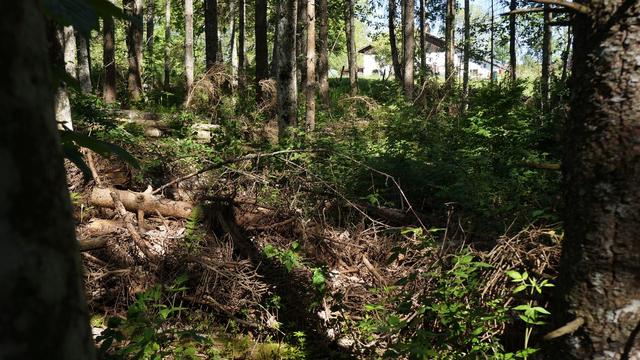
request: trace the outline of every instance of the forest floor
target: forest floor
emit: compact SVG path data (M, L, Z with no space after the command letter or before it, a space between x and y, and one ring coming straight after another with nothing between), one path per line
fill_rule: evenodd
M360 97L348 97L338 85L332 97L335 108L318 112L319 130L314 136L299 134L285 144L275 141L271 102L245 109L241 98L219 95L213 111L210 100L185 111L161 107L138 111L114 111L90 99L76 99L75 108L80 130L123 147L140 162L137 167L114 156L92 154L86 158L95 178L88 182L74 165L68 164L68 181L74 205L78 239L88 247L82 252L86 288L96 340L104 358L167 358L304 359L400 357L435 354L445 359L520 351L525 325L518 322L513 306L535 299L513 294L514 284L505 272L513 269L541 280L554 278L563 231L557 222L559 173L532 168L527 164L553 161L553 132L532 131L539 119L525 100L531 97L502 85L480 87L466 115L457 114L446 93L434 85L414 105L397 101L397 88L381 81L362 82ZM117 191L126 211L118 211L111 193ZM546 292L534 302L545 307L550 296Z

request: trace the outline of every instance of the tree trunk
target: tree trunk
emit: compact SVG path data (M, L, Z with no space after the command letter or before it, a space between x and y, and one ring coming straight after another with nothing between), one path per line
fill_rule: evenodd
M120 190L116 190L112 188L103 188L95 187L92 191L90 199L91 204L98 206L110 208L116 208L110 193L115 191L126 210L133 212L140 210L150 214L154 214L158 211L161 215L179 218L188 218L193 210L193 204L186 202L162 199L150 194Z
M0 68L6 70L0 85L0 112L11 116L11 121L0 121L0 171L3 175L0 190L0 262L0 281L2 288L0 299L0 350L3 359L58 359L83 360L96 358L81 278L82 272L66 181L61 148L56 130L50 69L44 23L39 0L0 1L0 36L3 40L0 44Z
M186 93L190 94L193 87L194 79L194 67L193 32L193 0L185 0L184 4L185 8L184 12L185 20L185 65L186 87Z
M297 0L280 0L280 16L278 24L277 55L277 89L278 116L279 138L282 140L288 136L288 127L297 125L297 91L296 68L296 35L297 13Z
M330 104L329 84L328 77L329 68L328 57L328 29L329 31L328 22L328 0L319 0L320 2L319 14L318 18L320 22L319 31L319 51L318 66L319 90L322 103L325 108L329 108Z
M256 65L256 90L257 102L261 103L263 99L262 88L261 90L260 81L263 80L268 79L269 75L268 50L268 39L267 35L268 31L267 12L267 0L255 0L255 43Z
M217 63L218 59L218 7L217 0L205 0L205 25L206 69L209 70Z
M490 30L490 83L493 84L494 82L494 56L495 58L494 49L494 34L495 30L494 21L494 0L491 0L491 7Z
M142 15L143 11L142 0L123 0L124 10L131 18L128 25L127 32L128 64L128 91L133 101L139 101L142 96L142 80L141 76L142 56L142 38L143 40Z
M104 73L103 96L105 102L109 104L115 103L117 94L116 83L116 71L115 48L116 41L115 38L115 26L113 18L103 18L103 61Z
M397 16L396 0L389 0L388 5L388 10L389 12L388 17L389 37L392 63L394 71L394 75L397 81L401 82L403 78L402 73L402 68L399 59L399 55L397 45L397 41L395 27L396 16Z
M347 0L346 7L347 5L346 14L346 30L347 50L348 56L349 76L350 92L351 96L355 96L358 92L357 75L357 55L355 43L354 14L354 7L353 0Z
M306 82L306 28L307 0L298 0L297 28L296 33L297 41L296 39L297 78L300 88L304 89Z
M461 113L463 114L466 112L468 104L469 88L469 76L470 48L471 44L470 33L470 0L464 0L464 50L463 58L464 56L463 73L463 80Z
M426 44L425 39L426 25L425 0L420 0L419 7L419 31L420 53L420 79L423 83L425 79L426 69Z
M244 88L245 82L245 20L245 0L238 0L238 46L237 50L238 58L238 82L241 92Z
M306 46L307 53L306 74L306 120L305 122L307 131L313 131L315 128L316 102L316 76L315 72L316 62L316 41L315 25L316 21L315 0L306 0L307 33Z
M69 26L62 27L54 26L50 30L50 42L49 46L51 63L61 68L72 77L76 77L76 45L73 27ZM56 90L55 103L55 107L56 121L60 129L66 129L73 130L71 108L66 83L60 82Z
M543 114L547 114L549 111L549 89L550 71L551 43L551 27L549 24L551 21L551 12L549 9L549 5L545 4L544 7L544 16L542 51L542 67L540 85L541 83L541 105Z
M517 78L516 71L517 66L516 47L516 14L509 14L509 43L510 65L510 78L512 82L515 82ZM517 6L517 0L510 0L510 11L514 11Z
M147 67L151 68L153 63L154 49L154 41L155 19L155 0L146 0L147 6L146 36L147 61L146 61Z
M76 31L75 33L77 50L77 78L80 84L81 90L84 94L88 94L92 92L91 74L91 70L90 56L89 54L90 50L89 45L85 37L81 33Z
M65 26L59 34L59 41L61 41L64 55L64 67L67 74L76 79L77 79L77 45L74 30L72 26Z
M405 97L410 100L413 99L414 85L414 58L415 52L414 29L414 12L415 0L404 0L403 21L403 62L404 66L403 75L403 88Z
M638 141L640 136L640 29L637 22L640 17L640 3L636 1L613 1L595 0L588 3L591 11L589 15L578 15L575 20L571 111L567 123L567 141L563 166L566 211L565 228L558 294L563 297L564 302L558 310L558 315L566 315L562 323L577 317L584 319L584 325L564 339L565 352L558 359L640 359L640 181L640 148Z
M164 50L164 86L164 90L168 91L170 87L170 79L171 67L170 52L171 30L171 0L165 0L165 20L164 29L165 33Z
M455 81L454 54L455 46L454 48L455 40L454 38L455 34L455 0L447 0L446 16L445 23L445 80L447 84L451 84Z
M572 31L571 27L567 27L567 42L565 50L563 51L562 58L562 64L561 83L564 84L566 83L568 73L568 69L569 59L571 51L572 35Z

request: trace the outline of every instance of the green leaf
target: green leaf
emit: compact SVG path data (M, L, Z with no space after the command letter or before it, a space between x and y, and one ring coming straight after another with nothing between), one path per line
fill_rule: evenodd
M513 270L509 270L505 272L507 273L506 274L516 282L519 282L523 280L523 276L517 271Z
M518 286L513 290L514 295L515 294L518 293L526 289L527 287L527 285L526 284L522 284Z
M551 313L542 307L535 307L533 308L536 312L548 315L551 315Z
M63 142L62 147L64 157L70 161L78 167L81 171L83 175L85 181L92 179L92 174L90 169L86 163L84 162L83 155L79 152L79 148L73 144L68 144L70 143L64 144Z
M63 144L73 142L79 146L87 148L103 156L115 155L135 168L140 168L139 162L128 152L119 146L103 141L72 131L61 131L60 134Z

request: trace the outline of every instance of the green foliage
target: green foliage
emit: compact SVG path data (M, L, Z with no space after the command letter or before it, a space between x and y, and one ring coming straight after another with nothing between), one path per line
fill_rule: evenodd
M156 286L139 295L137 299L128 309L126 318L116 317L110 318L107 323L107 327L98 338L100 343L99 354L102 359L163 359L169 357L184 359L199 359L198 348L203 345L210 344L210 340L198 334L192 330L180 330L173 325L172 321L178 319L186 308L176 301L177 297L187 289L184 285L188 279L184 276L176 279L173 284L167 287Z
M287 250L283 250L276 247L270 244L266 245L263 250L264 255L269 259L277 259L285 268L289 273L296 267L301 265L299 252L300 248L300 244L297 242L293 242Z

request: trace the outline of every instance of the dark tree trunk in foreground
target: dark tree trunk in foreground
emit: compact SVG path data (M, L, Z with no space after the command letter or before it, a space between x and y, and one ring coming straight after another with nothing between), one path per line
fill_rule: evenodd
M541 88L541 106L544 114L549 113L549 91L550 71L551 43L551 27L549 23L551 22L551 11L549 11L549 5L545 4L544 7L544 18L542 48L542 67L540 84Z
M90 52L89 45L85 37L81 33L76 31L75 35L76 39L77 53L77 78L80 84L81 89L84 94L88 94L92 92L91 73Z
M403 62L404 66L403 75L403 88L405 97L410 100L413 99L414 85L414 59L415 51L414 28L414 8L415 4L414 0L404 0L403 21Z
M267 0L255 0L255 43L256 65L256 89L257 101L258 103L262 102L263 98L260 82L262 80L268 79L269 75L268 50L267 29L268 31L267 14Z
M170 51L171 29L171 0L165 0L165 17L164 30L165 34L164 43L164 77L163 75L164 82L163 86L165 91L168 91L170 87L170 78L171 68Z
M103 21L103 62L104 72L103 95L104 101L109 104L115 102L117 93L116 84L116 74L115 51L115 25L112 18L105 18Z
M306 110L305 125L307 131L313 131L315 128L316 98L316 76L315 72L316 62L316 44L315 40L316 36L315 29L316 18L315 5L315 0L306 0L307 33L306 46L307 52L306 56L307 60L306 69L307 72L306 77Z
M0 122L0 172L2 176L0 191L0 281L2 285L0 300L0 356L4 359L27 359L82 360L95 358L94 348L81 278L81 268L60 146L55 124L45 29L39 3L34 0L0 1L0 36L3 40L0 44L0 51L8 56L0 56L0 68L5 70L0 88L0 111L12 119Z
M205 0L205 45L206 69L210 70L218 60L218 17L217 0ZM258 15L258 10L256 10L256 25L257 27ZM265 0L257 0L258 3ZM266 36L266 28L265 30L265 38ZM257 33L256 38L257 40Z
M320 97L323 105L327 109L330 105L328 73L329 72L328 53L328 6L328 0L319 0L320 4L318 15L319 23L320 21L319 30L319 45L318 72Z
M187 98L193 87L194 79L194 65L193 30L193 0L185 0L184 4L185 4L184 12L185 20L185 68L186 84L186 88Z
M348 58L349 76L350 92L351 96L355 96L358 92L357 75L357 54L355 42L354 12L354 0L347 0L345 17L346 29L347 51Z
M509 43L510 65L510 77L511 81L515 81L517 79L516 70L517 66L516 47L516 14L509 14ZM510 11L514 11L517 5L516 0L510 0Z
M465 113L467 109L469 90L469 74L470 40L470 0L464 0L464 44L463 55L464 59L463 70L463 81L462 94L461 109L461 113Z
M454 75L455 70L454 65L454 47L455 41L454 37L455 33L455 0L447 0L446 16L445 21L445 79L448 84L455 82Z
M123 0L124 10L132 18L129 22L128 26L126 39L128 51L128 90L132 100L137 101L141 99L142 95L142 79L141 75L142 57L142 43L143 39L142 16L143 9L142 0Z
M561 309L568 310L568 320L578 317L584 319L584 325L563 340L568 352L557 358L592 359L640 359L640 180L640 69L638 65L640 58L640 2L619 0L611 1L598 0L589 2L590 15L577 15L575 31L572 89L573 93L567 132L567 145L563 162L567 210L565 225L559 294L564 297L565 302Z
M297 125L297 90L296 67L296 35L297 13L297 0L280 0L280 16L278 24L277 55L277 110L279 133L279 138L283 139L287 137L288 127Z
M398 82L402 82L403 77L402 74L402 68L400 63L398 50L397 45L396 28L395 24L397 12L396 0L389 0L388 5L388 20L389 36L391 55L394 72L395 77Z

